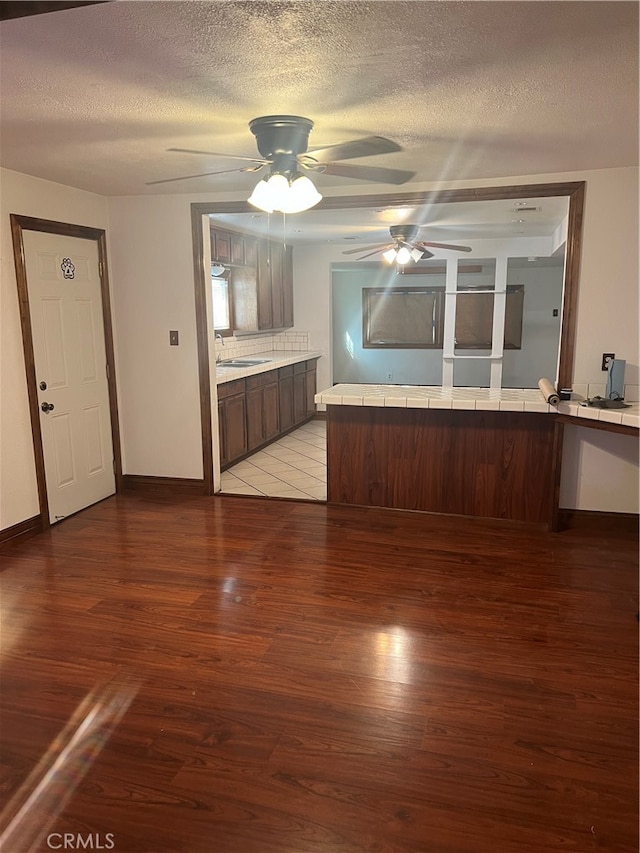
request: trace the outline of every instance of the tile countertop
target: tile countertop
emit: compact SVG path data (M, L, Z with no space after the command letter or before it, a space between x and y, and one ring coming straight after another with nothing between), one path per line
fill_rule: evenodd
M297 352L272 350L266 352L243 356L238 356L236 360L253 360L262 359L266 360L264 364L249 366L245 368L241 367L227 367L221 363L216 363L216 384L220 384L237 379L258 374L311 359L322 357L322 353L318 351Z
M339 384L315 395L315 403L330 405L424 408L470 410L555 413L635 427L640 427L640 404L634 403L623 409L601 409L582 406L576 401L560 402L556 407L547 403L539 389L504 389L496 390L485 388L444 388L437 386L415 386Z

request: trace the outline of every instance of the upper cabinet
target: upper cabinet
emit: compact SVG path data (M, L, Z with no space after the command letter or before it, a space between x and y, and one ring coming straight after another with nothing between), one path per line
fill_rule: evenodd
M227 232L211 228L212 261L227 264L230 268L230 296L234 332L251 332L284 329L293 327L293 291L292 248L281 243L238 233Z

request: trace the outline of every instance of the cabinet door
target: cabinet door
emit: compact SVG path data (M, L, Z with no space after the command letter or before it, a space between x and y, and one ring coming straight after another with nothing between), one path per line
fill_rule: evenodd
M245 265L245 258L244 239L241 235L233 234L230 237L230 255L231 263L241 265Z
M224 431L227 457L228 461L232 461L247 453L246 415L246 404L244 395L230 397L223 401L224 412L223 416L224 424Z
M230 262L231 258L230 235L223 232L216 231L215 233L215 260L226 263Z
M284 248L282 244L271 242L270 248L271 285L272 291L272 324L274 329L280 328L284 328L283 267L283 262Z
M266 240L259 240L257 248L257 306L258 328L262 330L273 329L272 300L271 271L269 252L269 242Z
M275 381L263 387L263 417L264 437L265 441L277 436L280 430L278 385Z
M314 401L314 397L316 392L316 367L314 363L313 367L307 369L305 376L306 376L306 412L308 416L316 413L316 406Z
M284 431L293 426L294 422L293 395L293 375L291 375L280 379L279 384L279 408L280 430Z
M296 424L302 421L306 418L307 407L306 392L306 373L294 374L293 381L294 415L294 421Z
M226 422L224 401L218 401L218 408L219 440L219 454L221 467L224 467L228 463L229 459L226 440Z
M257 388L248 391L246 396L247 406L247 435L248 449L251 450L260 446L264 440L263 409L263 388Z

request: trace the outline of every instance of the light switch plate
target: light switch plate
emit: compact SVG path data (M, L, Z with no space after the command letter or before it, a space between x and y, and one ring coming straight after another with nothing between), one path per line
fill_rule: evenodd
M179 334L177 330L170 330L169 335L169 342L171 346L179 346Z

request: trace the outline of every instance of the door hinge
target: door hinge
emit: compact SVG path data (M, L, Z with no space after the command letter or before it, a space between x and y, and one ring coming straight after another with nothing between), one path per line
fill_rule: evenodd
M109 381L110 378L110 372L109 363L106 363L106 376Z
M102 278L104 273L104 268L102 260L99 260L98 265L99 270L99 274L100 278Z

